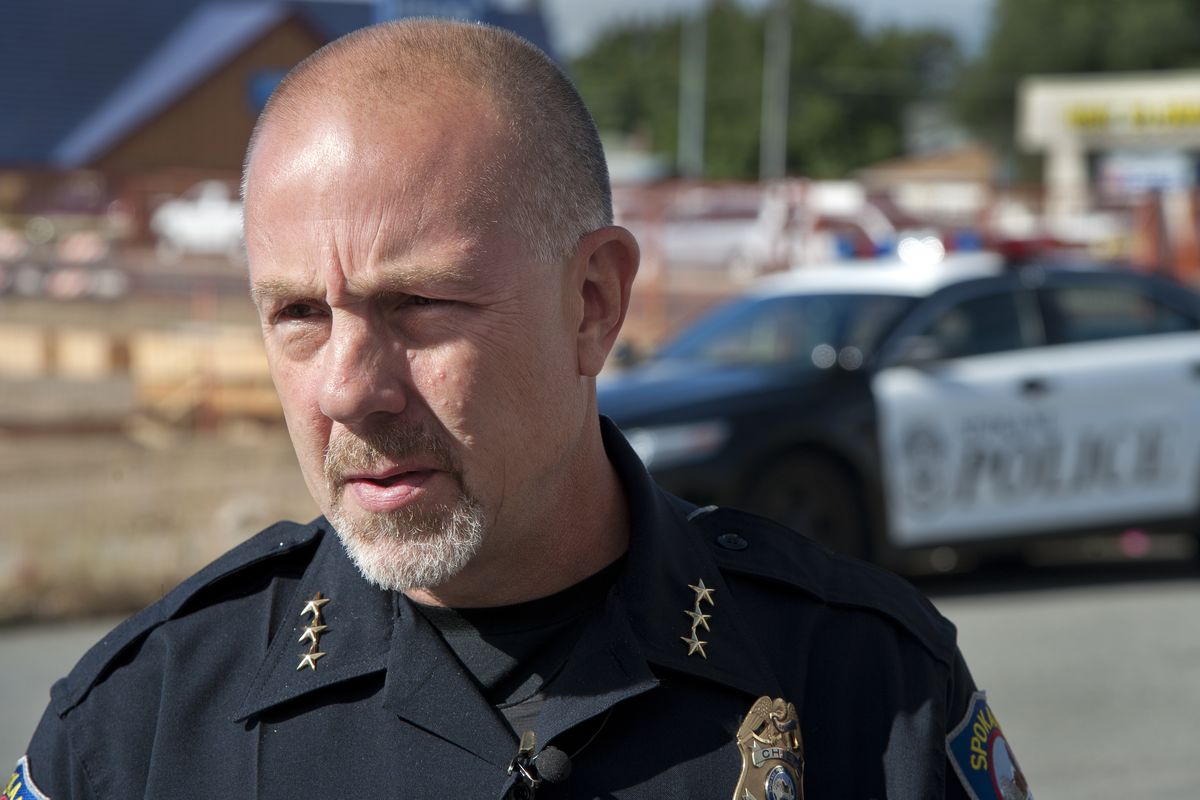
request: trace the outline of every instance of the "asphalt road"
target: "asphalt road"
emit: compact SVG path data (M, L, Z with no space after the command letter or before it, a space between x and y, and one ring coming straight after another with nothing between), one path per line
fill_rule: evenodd
M940 609L960 626L960 643L980 687L984 688L1038 799L1045 800L1098 800L1136 797L1140 800L1178 800L1197 797L1200 785L1195 729L1200 703L1200 574L1193 566L1167 564L1098 570L1004 571L922 583ZM88 646L116 622L0 630L0 716L0 761L13 762L21 754L47 699L48 688Z
M1166 575L1105 573L1088 580L1071 573L1059 578L1018 578L1007 584L996 582L989 588L939 594L936 587L929 587L936 605L958 625L960 645L979 687L984 689L1035 794L1041 800L1086 800L1133 798L1144 800L1180 800L1200 796L1200 770L1195 731L1200 702L1200 574L1192 567L1169 567Z

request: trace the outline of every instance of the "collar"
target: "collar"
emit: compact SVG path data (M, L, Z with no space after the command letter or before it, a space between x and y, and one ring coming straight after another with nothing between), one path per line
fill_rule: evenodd
M573 673L579 690L593 698L587 715L657 685L649 664L716 682L755 697L783 694L759 647L748 635L744 617L698 530L687 520L691 507L656 486L614 423L600 417L604 446L625 491L631 519L630 551L602 614L585 635L563 674ZM447 646L402 594L380 590L361 577L328 521L321 517L313 523L323 532L312 562L298 585L262 663L253 676L233 719L241 722L275 705L353 678L386 671L384 705L407 720L459 742L478 742L465 747L490 760L508 756L512 736L497 715L480 731L478 708L460 714L462 725L442 715L428 698L440 696L448 698L481 697L460 667ZM320 651L326 653L313 668L297 668L309 645L300 640L311 620L301 610L319 592L330 600L321 609ZM695 611L699 583L712 590L712 604L702 604L709 628L696 631L705 651L688 654L693 623L687 612Z
M688 520L695 507L666 493L654 483L640 460L612 421L601 416L601 427L606 451L617 472L625 492L631 520L630 543L626 569L616 585L616 593L627 608L629 623L648 662L727 686L754 696L781 696L781 687L759 645L748 634L745 619L698 529ZM700 583L711 591L712 603L702 603L699 610L707 616L708 629L698 627L697 636L704 644L704 655L697 651L689 655L689 646L683 638L690 638L694 625L688 612L696 611Z
M322 517L311 523L321 531L321 540L310 564L285 608L283 619L272 633L272 642L262 663L249 682L244 698L235 713L234 721L242 721L270 707L337 683L385 669L397 610L397 599L393 593L380 590L363 579L346 553L331 525ZM326 654L315 662L315 669L299 668L302 655L308 651L311 642L302 639L306 626L311 625L312 614L303 614L307 602L319 593L329 600L320 607L321 624L327 626L318 637L318 650Z
M262 663L250 681L243 700L233 718L239 723L275 706L362 676L386 672L380 701L382 706L414 725L429 731L498 766L505 766L515 751L515 738L496 711L487 704L470 677L442 639L402 593L380 590L360 575L328 521L321 517L312 524L320 527L323 535L310 565L289 602L286 615L273 634L272 643ZM325 654L315 662L315 670L302 665L301 659L311 646L303 636L306 627L312 624L312 615L302 613L318 593L328 601L320 607L321 624L327 627L319 635L317 649Z

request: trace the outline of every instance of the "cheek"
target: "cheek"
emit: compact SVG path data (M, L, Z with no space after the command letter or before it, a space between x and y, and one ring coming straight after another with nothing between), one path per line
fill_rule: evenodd
M520 331L520 335L489 338L481 342L473 357L473 370L466 374L466 380L457 384L448 375L448 385L453 385L466 413L473 415L475 423L491 431L493 440L505 442L505 447L530 448L530 456L545 444L537 440L544 436L556 437L561 430L562 416L568 412L570 392L574 374L568 356L557 337L546 331L530 327Z
M307 415L306 408L315 403L315 394L310 387L311 382L307 373L293 362L268 356L268 361L272 380L287 420L290 426Z
M424 351L411 363L414 385L420 396L420 402L443 429L466 450L489 462L495 454L510 452L526 435L524 429L532 418L538 417L541 406L537 392L540 382L530 368L536 356L524 353L514 355L513 340L502 337L479 337L459 340L454 345ZM482 463L476 462L473 469L485 468Z
M329 437L330 421L320 412L318 392L310 374L285 361L284 364L271 363L271 374L284 414L286 424L301 466L307 473L312 467L313 462L323 463L323 453Z
M420 398L409 397L409 406L415 401L426 407L457 440L470 442L475 425L470 415L480 416L481 410L472 408L474 398L487 395L487 359L480 350L470 347L456 346L424 351L409 361L415 392ZM482 413L487 414L487 408L482 408Z

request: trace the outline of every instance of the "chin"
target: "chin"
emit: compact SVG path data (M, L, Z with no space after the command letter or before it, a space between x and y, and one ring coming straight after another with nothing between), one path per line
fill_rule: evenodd
M364 512L350 513L336 503L328 515L349 556L366 580L384 590L401 592L440 586L454 577L474 558L484 540L484 514L478 503L461 495L454 504L423 508L406 508L390 512L372 513Z

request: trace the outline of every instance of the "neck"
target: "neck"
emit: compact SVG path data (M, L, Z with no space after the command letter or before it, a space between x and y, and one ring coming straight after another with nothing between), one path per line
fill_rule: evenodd
M627 503L618 477L603 448L598 419L593 408L590 418L584 423L570 464L541 494L548 502L526 519L518 531L493 531L475 558L458 575L440 586L406 591L411 599L425 605L473 608L515 604L554 594L587 578L617 560L628 549L630 524Z

